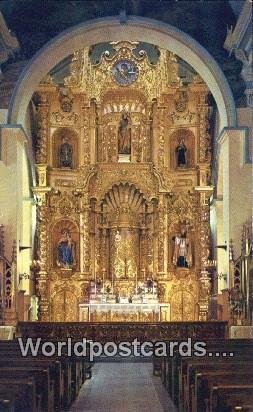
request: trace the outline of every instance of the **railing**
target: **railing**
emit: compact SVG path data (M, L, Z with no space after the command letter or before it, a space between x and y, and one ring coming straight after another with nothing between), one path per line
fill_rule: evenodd
M17 293L16 286L16 256L15 252L16 244L13 245L13 250L12 261L10 261L5 257L4 248L4 230L3 225L0 225L0 325L11 325L15 324L17 320L16 311L16 297Z

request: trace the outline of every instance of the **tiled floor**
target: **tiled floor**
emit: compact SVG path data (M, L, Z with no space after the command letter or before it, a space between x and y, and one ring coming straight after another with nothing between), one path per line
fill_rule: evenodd
M80 392L79 396L71 408L71 412L81 411L94 412L175 412L176 411L159 377L153 377L152 372L152 364L148 363L123 363L115 362L111 363L96 363L93 369L93 376L91 380L86 381Z

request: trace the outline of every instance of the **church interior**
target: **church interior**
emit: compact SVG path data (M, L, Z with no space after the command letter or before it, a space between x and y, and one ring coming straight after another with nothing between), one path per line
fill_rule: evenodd
M146 1L60 2L49 1L47 12L43 3L13 1L0 4L0 411L157 411L200 412L253 411L253 258L252 235L252 123L253 88L252 67L252 9L250 1L157 2L157 6ZM101 355L91 359L93 343L102 345L131 343L136 339L143 345L159 342L185 341L204 342L209 352L203 357L182 355L179 348L171 355L136 356L130 351L129 358ZM50 354L24 357L20 350L20 341L28 338L54 344L71 339L76 343L85 338L86 356Z

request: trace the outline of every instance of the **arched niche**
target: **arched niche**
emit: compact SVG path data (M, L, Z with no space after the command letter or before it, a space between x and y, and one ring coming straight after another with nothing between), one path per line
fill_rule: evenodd
M51 246L50 244L51 251L51 266L56 269L63 270L75 271L79 270L79 259L78 261L80 247L79 242L79 231L76 223L68 219L63 219L56 222L52 229L51 236ZM66 258L62 259L62 253L59 246L63 246L65 248L69 247L70 251L66 253ZM64 262L71 254L72 260Z
M101 115L97 146L98 147L97 154L98 152L97 160L100 162L118 162L120 153L119 149L120 143L120 133L119 129L123 114L126 113L129 123L129 161L134 162L150 161L151 155L150 127L149 123L147 98L138 90L124 89L119 91L111 90L107 91L102 98L101 107Z
M51 142L52 140L51 154L52 162L52 166L56 168L60 168L63 170L72 169L76 169L78 166L78 137L76 131L71 128L65 127L59 127L53 131L52 137ZM64 167L64 162L61 161L61 157L64 157L64 145L68 144L70 152L68 155L68 149L66 146L67 152L65 156L67 160L66 155L71 158L71 163L69 160L69 166L67 166L68 162L66 162Z
M172 133L169 140L169 144L170 162L170 168L173 169L182 170L194 167L196 163L196 140L194 134L191 130L184 128L180 128ZM181 140L186 148L185 154L186 162L185 166L179 167L177 163L177 148L179 147Z
M148 236L153 226L154 212L155 206L153 202L148 202L143 194L134 184L126 182L113 185L110 189L107 189L100 200L92 198L90 204L91 213L90 218L91 231L95 234L91 242L94 242L92 249L94 254L93 257L96 262L96 277L116 281L129 281L136 282L137 278L144 278L144 274L153 273L153 260L151 256L147 259L147 251L151 250L152 236Z

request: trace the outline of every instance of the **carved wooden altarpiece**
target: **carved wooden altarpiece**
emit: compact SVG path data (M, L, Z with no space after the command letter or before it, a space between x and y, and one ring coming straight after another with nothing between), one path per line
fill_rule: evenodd
M168 51L160 50L157 63L151 63L145 51L136 52L138 43L119 42L110 44L114 52L104 51L96 65L90 61L88 49L77 51L72 58L69 76L65 77L63 86L57 85L49 75L41 82L36 91L38 105L36 162L37 166L37 185L34 189L37 205L38 274L37 281L37 293L40 299L40 321L78 321L78 305L88 301L88 290L90 281L98 279L111 283L118 293L131 294L137 283L149 277L158 282L159 302L170 303L172 321L205 320L207 308L208 282L204 275L209 253L209 200L212 190L209 179L210 173L210 144L208 130L208 108L206 98L209 91L197 74L190 83L184 84L178 75L177 57ZM180 236L182 225L191 248L191 263L183 267L175 265L173 258L176 236ZM187 149L185 163L177 165L176 148L182 139ZM119 138L128 139L127 154L119 153ZM66 136L71 149L58 147ZM128 121L119 125L123 113L127 113ZM59 152L63 159L58 160Z

